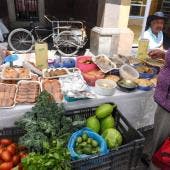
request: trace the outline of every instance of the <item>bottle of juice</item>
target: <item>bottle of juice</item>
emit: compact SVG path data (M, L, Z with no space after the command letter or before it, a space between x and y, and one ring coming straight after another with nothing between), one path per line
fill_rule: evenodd
M47 43L36 43L35 46L35 51L36 65L39 69L44 69L48 68L48 47Z
M149 40L147 39L140 39L138 45L138 51L137 56L139 59L146 60L144 59L148 58L148 54Z

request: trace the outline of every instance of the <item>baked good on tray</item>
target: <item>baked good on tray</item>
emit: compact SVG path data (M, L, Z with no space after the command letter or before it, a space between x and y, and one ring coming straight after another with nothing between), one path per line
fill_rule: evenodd
M61 90L61 86L59 81L55 79L50 79L52 80L46 79L44 79L42 85L43 85L43 89L47 91L49 93L54 97L55 101L60 103L62 101L63 97Z
M30 71L28 69L24 68L18 68L8 67L4 69L2 75L4 79L29 79L30 77Z
M10 107L14 105L14 100L16 92L16 85L12 84L8 84L0 83L0 107Z
M40 86L38 82L24 81L22 82L20 82L18 86L18 89L16 98L16 102L19 103L35 103L38 96L40 92Z

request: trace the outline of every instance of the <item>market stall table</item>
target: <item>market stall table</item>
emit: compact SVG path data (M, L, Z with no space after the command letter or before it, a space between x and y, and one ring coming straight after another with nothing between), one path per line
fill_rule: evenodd
M96 106L102 103L109 102L113 102L117 104L119 109L122 113L131 123L136 129L144 127L151 125L153 125L153 121L155 112L157 106L153 99L154 90L148 91L142 91L136 90L135 92L127 93L116 90L116 92L113 96L105 97L99 96L98 95L96 99L80 100L75 102L70 102L64 103L65 107L67 110L71 110L93 106ZM9 127L13 126L15 121L22 117L25 113L31 109L33 105L25 104L20 104L22 105L17 105L14 107L10 109L0 109L0 128L5 127ZM22 61L28 60L32 62L35 62L35 53L29 53L27 54L20 54L18 60L14 62L14 65L22 65ZM54 55L54 51L49 51L49 55L48 53L49 58ZM93 88L91 88L92 90L93 92Z
M153 124L154 114L157 106L153 99L153 95L154 91L138 91L130 93L120 92L118 89L115 94L113 96L107 97L100 97L96 99L82 100L81 100L74 102L64 103L65 107L67 110L71 110L88 107L92 106L96 106L102 103L107 102L113 102L117 104L119 109L123 114L132 124L136 129L151 125ZM9 127L14 125L14 122L23 116L25 112L29 111L32 107L34 105L15 105L17 106L11 109L0 109L0 128L5 127Z

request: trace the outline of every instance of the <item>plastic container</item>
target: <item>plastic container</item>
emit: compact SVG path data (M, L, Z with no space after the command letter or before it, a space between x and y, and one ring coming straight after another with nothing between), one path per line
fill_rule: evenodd
M16 89L15 88L15 93L13 97L12 96L13 101L13 105L9 106L3 106L5 107L1 106L0 105L0 109L11 109L15 107L16 103L15 101L16 97L17 90L18 86L16 85L14 85ZM0 83L2 85L8 85L8 84L4 83ZM9 84L9 86L10 85L12 84Z
M100 70L96 70L86 73L82 73L84 79L87 83L89 86L95 86L95 84L96 80L101 79L103 79L105 77L105 73L104 75Z
M121 67L119 71L121 77L126 80L133 80L131 81L138 79L139 78L139 74L137 70L133 68L133 67L126 64L122 66Z
M4 76L5 69L10 68L8 66L6 67L4 67L3 71L2 69L1 79L4 80L30 80L31 78L31 73L29 70L28 77L16 78L8 78ZM20 68L15 68L14 66L14 68L16 71Z
M94 70L97 69L96 63L95 65L92 60L92 57L90 56L79 56L77 59L76 67L80 69L83 73L86 73ZM88 63L90 64L87 63L83 63L87 61L91 61L92 63Z
M111 61L106 55L99 55L97 56L92 58L93 62L99 67L102 72L107 73L112 70L115 69L116 69L116 64Z
M17 101L18 93L19 93L18 90L20 85L32 83L36 84L39 86L39 90L38 93L40 94L42 90L42 86L40 82L38 81L30 81L26 80L22 80L17 83L18 87L16 94L15 103L18 104L34 104L37 102L32 103L26 102L20 103L22 102ZM30 91L31 93L31 88Z
M53 79L63 77L65 77L69 75L69 72L67 68L60 68L54 69L56 68L51 68L49 69L43 69L42 74L43 72L43 78L49 79ZM55 76L48 76L50 77L46 76L46 70L48 72L52 71L56 71L57 70L65 70L66 72L66 74Z
M80 130L73 133L69 140L68 144L68 148L70 152L71 156L73 160L81 159L94 156L95 155L90 155L82 154L80 155L76 153L75 148L76 139L81 136L85 132L88 136L89 137L92 139L96 140L98 142L100 149L100 153L96 155L100 156L98 155L103 155L108 153L107 145L103 137L93 131L88 128L84 128Z
M96 81L95 84L95 92L100 95L105 96L111 96L115 93L116 87L117 85L115 84L117 83L111 80L104 79L100 79Z
M149 91L153 89L154 85L152 86L140 86L139 84L138 89L144 91Z

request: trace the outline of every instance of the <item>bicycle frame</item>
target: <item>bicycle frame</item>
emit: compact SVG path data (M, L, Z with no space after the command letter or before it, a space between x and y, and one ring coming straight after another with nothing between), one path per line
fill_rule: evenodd
M72 24L76 24L81 26L81 29L84 29L84 25L83 22L79 21L54 21L50 20L47 16L43 16L47 19L47 21L51 23L52 29L40 28L38 27L40 26L35 27L30 31L33 35L33 32L36 36L36 38L39 42L43 42L45 41L51 37L53 38L53 43L54 41L54 37L58 35L59 35L60 31L63 30L70 30L72 28ZM52 32L52 33L42 39L40 39L38 33L40 31L48 31ZM60 24L70 24L70 26L60 26ZM83 33L81 37L82 39L83 41ZM56 25L58 26L55 26Z

